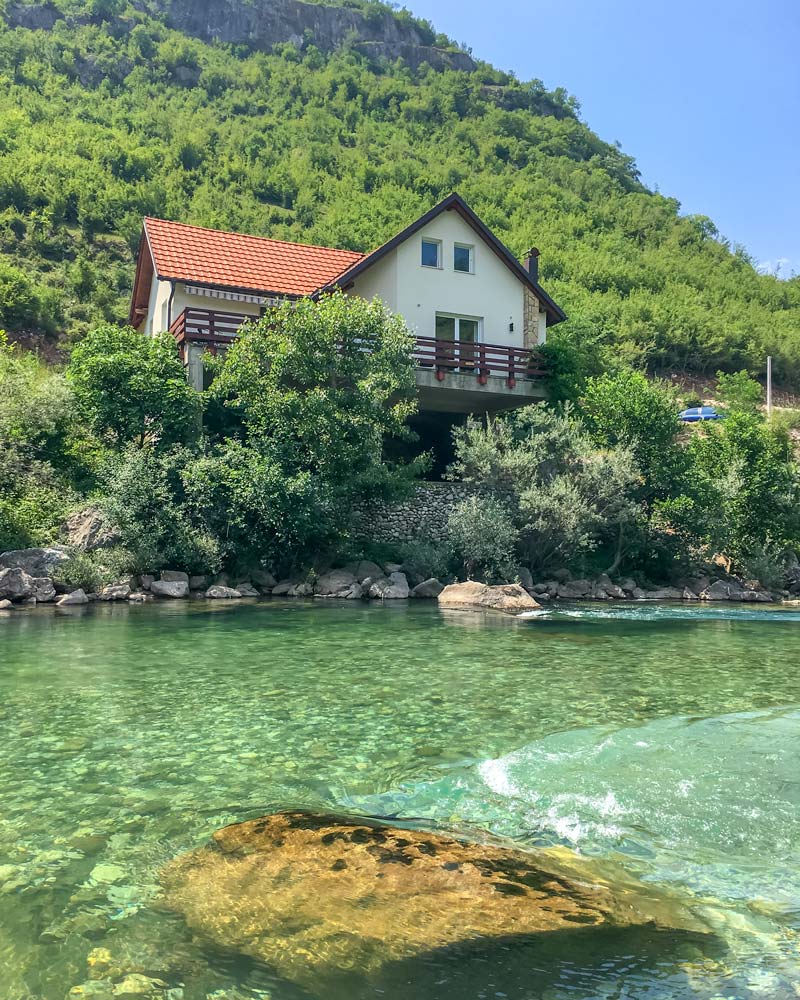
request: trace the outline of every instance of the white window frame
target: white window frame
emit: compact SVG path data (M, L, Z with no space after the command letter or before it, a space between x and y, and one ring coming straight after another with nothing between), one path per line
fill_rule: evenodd
M420 266L432 269L442 269L442 264L443 250L442 241L437 239L426 237L422 237L420 244ZM423 261L423 247L425 243L436 246L437 252L437 261L436 265L425 264Z
M435 335L435 322L437 318L452 319L455 321L455 342L461 343L460 338L460 323L462 320L477 323L476 338L475 343L483 343L483 317L473 316L440 311L436 311L434 321L434 337Z
M453 272L461 274L475 274L475 246L473 245L459 242L455 242L453 246ZM468 270L465 271L455 267L455 255L457 249L464 249L468 251L469 255L469 265Z

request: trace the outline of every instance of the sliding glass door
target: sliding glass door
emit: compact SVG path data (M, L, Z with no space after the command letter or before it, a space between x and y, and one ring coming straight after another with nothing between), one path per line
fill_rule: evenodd
M480 338L480 320L476 318L462 317L454 315L436 314L435 334L437 342L436 356L438 365L442 367L457 368L466 371L474 371L476 362L476 345Z

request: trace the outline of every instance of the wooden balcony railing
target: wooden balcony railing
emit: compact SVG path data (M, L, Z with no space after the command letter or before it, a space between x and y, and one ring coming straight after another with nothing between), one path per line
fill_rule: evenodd
M181 347L185 342L215 344L225 344L234 340L240 327L249 320L257 318L240 314L193 308L186 308L175 320L168 331L173 334Z
M457 372L476 375L480 384L486 384L488 376L503 376L512 388L517 379L542 377L545 373L541 368L541 360L536 353L526 349L502 345L449 341L431 337L417 337L412 357L420 367L435 368L437 379L444 380L448 372Z
M538 378L546 375L541 366L541 359L535 352L521 348L495 344L448 341L433 337L416 337L412 357L418 367L435 369L437 379L443 381L449 372L475 375L480 384L486 384L489 376L504 377L512 389L518 378ZM199 343L207 345L212 353L235 340L239 329L246 321L255 318L239 314L187 307L172 324L170 330L183 350L186 343Z

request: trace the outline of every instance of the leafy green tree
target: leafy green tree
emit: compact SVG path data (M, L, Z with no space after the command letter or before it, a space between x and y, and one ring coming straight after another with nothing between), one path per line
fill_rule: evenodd
M725 411L755 414L759 413L763 398L763 387L749 375L746 370L733 373L717 372L717 394Z
M194 457L192 452L180 447L162 452L129 444L122 452L110 456L103 471L103 493L101 504L106 517L119 533L119 550L116 554L116 564L129 572L157 572L165 568L204 573L217 571L221 565L221 551L218 543L201 521L194 519L184 482Z
M705 475L715 488L712 542L718 550L726 553L743 565L768 544L782 549L800 542L800 517L798 513L800 483L789 436L784 430L769 427L756 414L733 410L725 420L706 428L692 440L689 450L697 469Z
M81 410L97 433L106 437L119 450L130 442L141 448L149 442L161 448L196 439L199 431L200 396L188 386L176 343L171 336L144 337L133 329L102 325L92 330L74 348L67 370L67 378Z
M0 259L0 327L12 331L36 329L40 324L42 309L41 296L35 284L25 272Z
M76 486L81 480L83 456L79 457L75 448L76 414L72 395L61 374L44 366L36 356L8 343L5 334L0 330L0 551L27 546L49 540L57 525L77 497Z
M630 368L588 378L581 402L581 409L591 432L600 446L613 448L620 446L630 449L633 459L641 473L641 495L645 498L663 498L671 495L680 488L687 468L683 451L677 446L681 426L678 420L679 405L675 390L663 380L648 379L645 375Z
M210 390L211 449L192 475L194 501L236 552L250 546L260 559L283 565L304 561L347 533L353 500L377 496L388 498L401 494L421 467L420 462L388 463L385 451L386 439L407 436L406 419L416 408L414 372L410 353L411 339L401 319L388 313L380 303L334 294L315 302L308 300L283 304L246 329L229 351ZM222 411L227 421L214 416Z
M383 462L385 436L407 436L405 420L416 410L415 379L410 352L412 341L402 319L388 313L379 301L370 302L338 293L314 302L309 299L283 304L246 330L229 351L210 395L239 419L244 437L287 468L311 472L345 490L381 487L389 472Z

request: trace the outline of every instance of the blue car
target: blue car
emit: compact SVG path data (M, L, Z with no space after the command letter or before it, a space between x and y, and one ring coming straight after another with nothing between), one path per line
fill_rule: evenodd
M694 422L723 419L723 415L717 412L713 407L707 406L694 407L683 410L679 415L679 419L684 422Z

